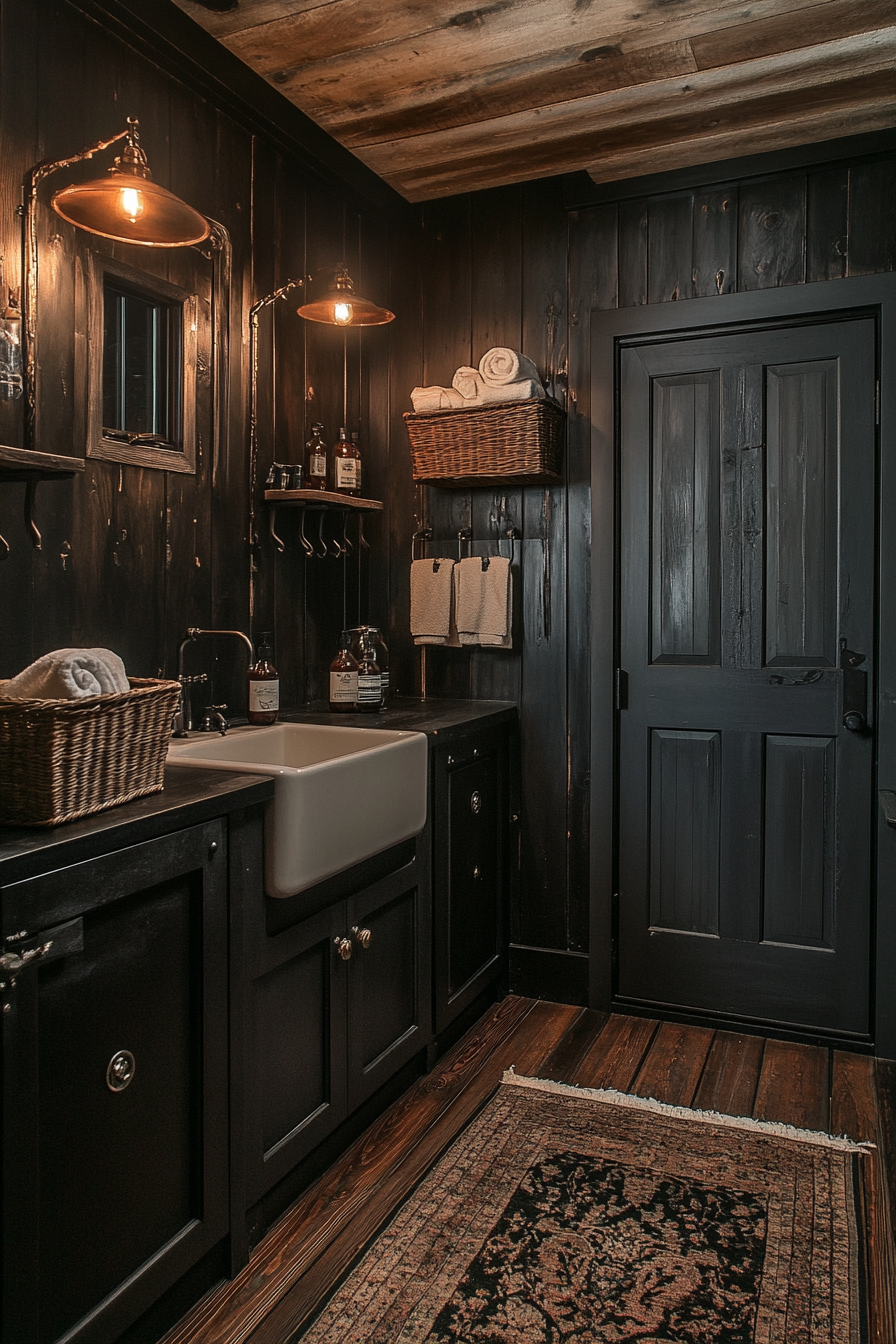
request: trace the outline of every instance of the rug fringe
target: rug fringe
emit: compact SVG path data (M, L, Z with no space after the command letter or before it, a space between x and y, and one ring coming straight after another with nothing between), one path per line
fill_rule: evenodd
M779 1123L671 1105L651 1098L644 1098L610 1089L585 1088L516 1074L512 1066L503 1073L502 1084L528 1088L566 1096L588 1099L614 1105L650 1111L689 1120L710 1123L718 1123L843 1151L868 1152L876 1149L876 1145L870 1142L856 1142L844 1136L840 1137Z

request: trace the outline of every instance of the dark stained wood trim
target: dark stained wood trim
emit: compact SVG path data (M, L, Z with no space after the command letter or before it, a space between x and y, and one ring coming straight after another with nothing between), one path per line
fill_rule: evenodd
M596 185L584 170L562 175L562 187L566 206L570 210L668 192L702 188L757 176L791 172L822 164L831 166L890 155L896 150L896 129L870 132L732 159L725 159L666 172L649 174Z

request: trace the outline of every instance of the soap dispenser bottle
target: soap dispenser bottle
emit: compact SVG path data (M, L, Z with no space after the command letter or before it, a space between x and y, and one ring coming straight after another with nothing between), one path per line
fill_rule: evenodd
M257 660L249 670L247 675L248 697L248 723L258 725L270 725L277 721L279 710L279 675L271 660L272 651L270 634L262 634L259 641Z

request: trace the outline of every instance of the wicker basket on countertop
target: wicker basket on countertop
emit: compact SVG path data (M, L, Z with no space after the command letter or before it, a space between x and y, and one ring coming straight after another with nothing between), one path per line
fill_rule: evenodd
M2 699L4 683L0 680L0 824L14 826L55 826L162 790L165 760L179 688L177 681L130 678L130 691L80 699L26 700Z
M404 413L411 447L413 480L446 487L457 486L552 484L560 481L565 415L563 408L553 400L533 400L493 403L478 407Z

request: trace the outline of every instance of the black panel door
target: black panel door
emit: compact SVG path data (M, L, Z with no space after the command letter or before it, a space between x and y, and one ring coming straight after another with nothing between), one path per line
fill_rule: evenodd
M621 499L620 660L628 690L620 716L618 994L632 1000L860 1036L869 1032L870 857L873 736L859 721L866 710L865 677L874 649L875 328L870 318L626 345L620 361Z

